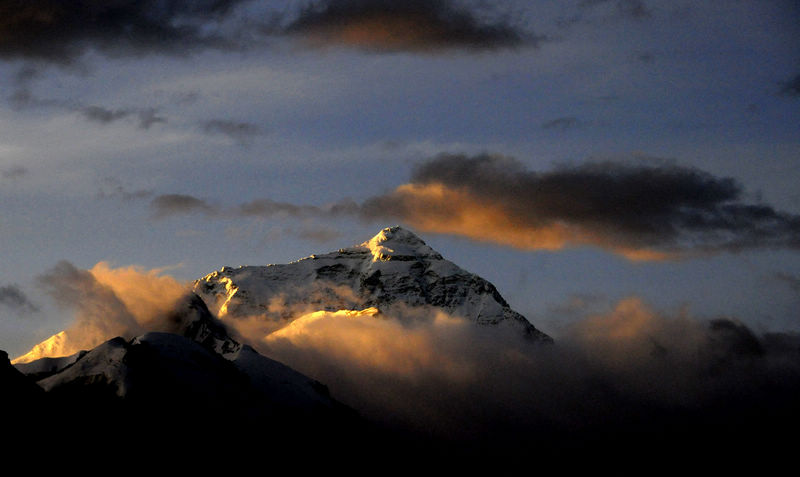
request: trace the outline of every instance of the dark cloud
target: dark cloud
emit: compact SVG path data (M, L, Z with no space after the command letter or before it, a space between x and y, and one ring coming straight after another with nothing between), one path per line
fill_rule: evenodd
M97 51L110 56L134 56L152 53L182 55L205 49L247 49L274 35L299 37L316 46L345 45L379 51L427 51L453 48L475 50L531 45L536 46L544 38L525 32L509 20L512 14L500 14L485 4L468 5L452 0L322 0L307 2L297 10L261 2L246 13L238 6L257 3L249 0L200 0L196 1L170 0L118 0L113 2L41 0L0 0L0 60L29 60L62 65L74 65L86 51Z
M791 79L783 83L782 83L780 92L782 95L794 97L800 97L800 73Z
M213 119L202 122L202 129L205 133L212 134L221 134L239 142L245 144L249 143L254 137L263 133L261 128L254 124L247 122L242 122L220 119Z
M633 259L665 259L689 254L762 248L800 248L800 217L778 211L767 205L743 203L741 186L732 178L719 178L697 169L672 165L635 165L618 162L589 163L542 172L529 171L518 161L512 158L485 154L471 157L444 154L416 167L410 182L385 195L369 199L362 208L367 217L397 217L424 231L464 235L475 239L500 243L526 249L558 249L568 246L593 245L609 249Z
M31 73L25 74L26 68L22 68L17 76L26 78L18 83L11 95L7 98L10 104L14 109L21 110L31 108L53 108L65 111L76 112L88 121L103 125L111 124L122 119L135 118L139 128L147 130L154 124L167 122L166 118L158 114L158 109L153 107L141 108L117 108L113 109L91 104L83 104L79 102L42 98L34 94L32 90L32 81L39 76L39 69L31 69Z
M563 130L561 131L572 129L580 125L581 123L577 118L572 116L562 117L546 121L541 124L542 129L550 129Z
M217 208L211 205L204 200L189 195L179 194L163 194L155 197L150 204L154 218L161 218L176 215L202 213L208 215L213 215L218 212Z
M122 199L126 201L149 198L153 195L153 191L141 189L132 191L118 179L114 177L107 177L99 181L98 188L97 197L101 199L112 198Z
M98 106L87 106L80 109L80 112L87 120L101 124L108 124L123 118L127 117L131 114L131 111L122 109L111 110Z
M0 177L7 179L16 179L26 175L30 172L26 167L19 165L13 165L0 170Z
M139 126L139 128L144 129L148 129L154 124L167 122L167 118L158 115L158 110L154 108L148 108L137 111Z
M36 312L40 309L37 306L29 300L25 293L21 290L19 286L15 284L10 284L12 285L0 286L0 305L8 308L18 313L25 314Z
M410 0L401 2L390 0L323 0L308 4L301 11L298 17L286 27L285 33L303 38L318 46L343 45L371 50L388 51L421 51L453 48L470 49L491 49L529 44L536 45L541 38L526 38L525 34L505 20L491 22L483 20L478 13L450 0Z
M0 58L9 59L23 58L43 60L65 64L71 62L88 49L97 49L114 55L137 54L151 52L180 54L200 48L229 46L229 40L217 32L219 26L243 0L202 0L189 2L180 0L119 0L111 2L100 2L89 0L64 1L56 0L1 0L0 5Z
M166 118L157 115L157 109L153 108L141 109L109 109L99 106L92 105L78 108L79 113L86 119L93 122L105 125L123 119L135 116L141 129L148 129L154 124L167 122Z
M319 215L323 212L319 207L308 205L299 205L283 202L278 202L268 199L258 199L253 201L243 204L238 207L238 212L244 216L270 217L277 216L287 216L298 217Z
M32 65L24 65L16 71L12 78L13 91L8 97L9 104L15 109L23 109L30 106L35 105L41 100L36 99L32 92L32 84L43 75L42 69Z
M42 68L28 64L20 67L14 75L13 78L13 84L16 86L26 86L31 84L35 80L41 77L43 73Z
M297 218L326 217L346 215L354 215L360 213L360 206L352 200L346 199L322 207L310 205L300 205L283 202L279 202L268 199L259 199L243 204L237 207L236 211L237 215L267 218L277 216L293 217Z
M45 108L54 107L64 109L72 109L66 102L58 100L42 98L34 94L29 85L23 85L14 89L7 99L11 107L16 110L22 110L32 108Z

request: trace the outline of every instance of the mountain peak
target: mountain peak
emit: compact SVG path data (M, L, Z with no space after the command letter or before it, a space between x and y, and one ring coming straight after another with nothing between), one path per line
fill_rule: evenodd
M399 226L395 226L385 228L369 240L359 245L369 249L373 256L373 261L402 260L408 260L422 257L433 259L441 260L442 256L430 247L421 239L412 232Z
M480 324L512 324L520 327L526 335L538 340L551 341L549 337L535 328L527 319L512 309L491 283L445 259L411 231L397 226L383 229L368 241L333 252L311 256L286 264L225 268L195 281L193 291L205 301L212 313L222 320L250 320L267 335L284 327L295 319L319 311L330 313L359 313L374 309L378 315L403 317L412 309L435 309Z

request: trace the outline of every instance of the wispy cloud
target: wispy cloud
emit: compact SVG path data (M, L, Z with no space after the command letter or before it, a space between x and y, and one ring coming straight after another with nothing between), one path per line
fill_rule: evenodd
M157 109L153 108L138 109L132 108L114 109L110 109L94 105L77 107L77 110L84 118L92 122L104 125L112 123L119 120L135 116L138 121L138 126L142 129L149 129L154 123L167 123L167 119L157 114Z
M361 206L350 199L345 199L329 204L321 206L288 203L264 198L255 200L230 207L226 207L212 204L205 199L186 194L161 194L153 198L150 205L155 218L163 218L168 216L199 213L211 216L242 217L262 219L275 218L293 218L298 219L336 217L345 216L358 216L361 212Z
M213 215L218 212L218 208L201 199L189 195L181 194L163 194L157 196L151 201L150 206L153 212L153 217L159 219L170 216L186 214L193 214L197 213L209 215Z
M548 129L559 130L564 131L576 128L582 124L580 120L573 116L568 116L564 117L561 117L546 121L541 124L542 129Z
M204 132L208 134L222 134L242 144L249 144L255 137L264 133L263 129L257 125L249 122L237 121L222 119L212 119L201 122L201 127Z
M130 111L117 109L118 110L112 110L96 106L86 106L80 110L81 114L88 120L102 124L107 124L126 117L131 114Z
M346 199L337 202L326 206L300 205L284 202L280 202L267 199L259 199L243 204L237 207L234 212L239 215L266 218L276 216L285 216L298 218L334 216L358 214L360 210L359 205L352 200Z
M154 124L167 122L167 118L159 114L159 109L152 107L125 107L111 108L94 104L88 104L78 101L72 101L41 97L34 93L33 89L34 83L41 75L42 69L29 66L24 66L17 71L13 83L14 89L7 99L10 105L17 110L48 108L77 113L86 120L101 125L106 125L127 119L134 119L140 129L148 130Z
M14 165L1 169L0 170L0 177L7 179L17 179L22 177L28 174L29 170L25 166L19 165Z
M98 188L97 197L102 199L111 198L121 199L126 201L149 198L153 195L153 191L143 189L131 190L117 178L113 177L106 177L99 181Z

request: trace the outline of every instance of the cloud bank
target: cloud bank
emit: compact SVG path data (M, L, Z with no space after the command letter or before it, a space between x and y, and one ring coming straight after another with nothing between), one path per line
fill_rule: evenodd
M186 213L260 218L283 217L311 219L350 216L366 220L399 220L422 232L456 235L526 250L556 250L587 246L598 247L633 260L670 260L723 252L737 252L754 249L800 249L800 216L778 210L767 204L746 202L743 187L732 178L718 177L699 169L666 163L646 164L607 161L560 167L541 172L526 169L522 163L511 157L488 154L475 155L442 154L417 165L408 182L387 193L369 198L360 204L348 199L324 206L305 205L259 199L227 209L211 205L205 200L183 194L165 194L153 199L151 206L157 218Z
M387 0L323 0L305 3L299 8L281 8L270 3L245 0L206 0L194 1L172 0L119 0L115 2L38 0L25 1L1 0L0 5L0 60L33 60L65 65L73 63L88 51L97 51L110 56L137 56L147 54L182 55L208 49L246 49L267 38L286 36L302 39L310 46L342 45L377 51L427 51L449 49L481 50L537 44L542 38L524 33L504 19L490 20L486 18L487 8L478 9L448 0L414 0L399 2Z
M413 434L462 441L485 441L519 450L531 444L551 445L563 435L585 440L619 438L617 433L631 431L645 433L651 441L670 434L675 420L684 419L688 430L707 431L725 422L746 427L774 405L775 414L795 418L792 401L800 390L800 363L797 359L800 336L778 334L759 336L735 320L723 318L707 321L685 315L668 315L657 312L635 296L619 302L613 309L564 325L553 345L532 345L511 328L481 326L431 309L425 317L414 310L415 318L371 314L366 312L318 312L300 316L289 325L253 343L263 352L327 384L336 397L356 407L369 418L393 428L405 429ZM740 429L733 432L737 439L751 439ZM691 435L684 435L687 444L696 443Z
M397 217L422 231L451 234L532 250L552 250L589 245L603 248L635 260L669 259L693 254L761 248L800 248L800 217L778 211L767 205L744 203L742 187L732 179L716 177L701 170L673 165L650 166L611 162L589 163L542 172L530 171L514 158L486 154L475 156L443 154L419 165L412 174L411 181L384 195L369 199L363 205L363 213L369 217Z

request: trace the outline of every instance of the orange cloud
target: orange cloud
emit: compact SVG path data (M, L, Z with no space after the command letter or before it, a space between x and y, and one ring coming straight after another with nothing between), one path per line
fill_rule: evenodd
M488 49L515 46L524 43L523 34L507 22L485 23L472 11L449 0L405 0L401 2L381 0L325 0L301 9L300 15L287 28L286 32L298 36L313 46L340 45L365 49L389 51L427 51L451 48ZM534 46L539 39L529 38Z
M186 294L188 289L188 283L183 283L168 275L164 275L165 268L159 268L148 270L140 266L113 267L107 262L99 262L88 271L100 284L109 287L135 318L138 324L146 328L150 326L158 319L173 309L175 302Z
M74 321L68 328L36 346L27 354L17 358L14 362L26 362L45 357L58 357L70 355L82 350L90 349L107 340L117 336L131 336L148 329L159 329L161 322L175 306L177 300L188 292L188 286L167 275L163 275L164 269L149 270L136 266L114 268L106 262L99 262L90 270L82 270L67 262L61 262L49 272L38 279L40 283L51 297L61 306L74 312Z
M619 245L613 237L577 224L556 220L543 220L539 223L532 223L530 217L521 217L503 201L495 201L475 195L465 188L456 188L435 182L430 183L401 185L380 200L391 203L402 204L401 215L414 227L425 232L461 235L476 240L510 246L525 250L546 250L553 251L571 247L594 245L610 250L634 261L664 260L677 258L677 254L659 251L648 248L637 248Z
M542 172L527 169L523 163L511 157L485 153L474 156L459 154L441 154L417 165L409 182L386 194L370 198L362 204L361 213L368 218L396 217L422 231L456 234L479 240L530 250L558 250L569 247L593 246L602 248L636 261L678 259L727 251L732 252L757 248L799 249L800 216L780 211L767 205L747 203L743 198L743 187L732 178L718 177L701 170L655 159L649 162L619 161L589 162Z
M307 33L306 41L315 46L323 46L327 44L338 44L361 48L373 48L391 50L422 50L431 48L445 42L447 38L447 32L439 25L420 15L408 15L404 17L394 17L381 14L377 14L354 19L343 25L321 27L313 29Z
M324 352L326 362L335 362L361 372L389 375L402 379L414 379L424 375L436 374L448 379L463 380L472 377L475 363L469 362L469 358L453 352L447 342L464 333L465 328L475 325L462 319L444 314L436 310L414 311L416 315L430 313L425 321L414 326L406 325L399 319L382 315L376 316L379 312L375 307L362 310L317 311L296 318L289 324L263 338L262 342L273 356L306 362L302 367L311 366L307 359L302 358L303 353L309 356Z

